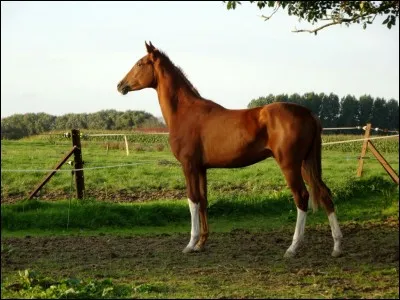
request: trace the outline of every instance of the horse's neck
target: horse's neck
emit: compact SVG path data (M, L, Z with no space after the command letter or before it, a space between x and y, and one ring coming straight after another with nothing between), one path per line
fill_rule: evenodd
M159 102L164 119L169 129L171 130L171 125L178 114L178 111L188 104L192 100L190 100L194 95L189 86L185 83L183 79L179 78L175 78L169 74L164 72L160 72L158 78L157 91Z

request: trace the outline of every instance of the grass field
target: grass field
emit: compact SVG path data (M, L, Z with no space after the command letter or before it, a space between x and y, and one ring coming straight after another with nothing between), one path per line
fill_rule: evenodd
M143 135L150 140L145 143L137 144L131 143L129 156L126 155L123 141L117 142L110 142L107 152L107 143L103 140L82 141L82 148L84 167L88 169L85 174L86 197L101 200L108 200L113 199L117 201L172 199L185 198L185 187L184 178L179 164L167 148L158 151L150 135ZM70 141L63 139L49 141L45 139L29 139L25 141L2 141L1 178L1 188L2 204L16 201L26 198L34 188L57 163L72 148ZM286 190L286 183L275 161L271 158L247 168L237 169L217 169L209 170L208 174L210 195L222 193L258 192L267 190L270 194ZM329 186L334 187L353 179L357 168L362 142L323 146L323 174ZM66 164L60 170L41 191L40 199L68 199L75 195L70 165ZM398 138L376 140L374 144L398 173ZM384 170L370 152L365 162L364 173L365 178L371 175L386 176ZM360 138L361 136L324 136L324 142ZM90 169L99 167L107 167L103 169ZM13 169L17 172L5 172ZM126 165L122 167L113 166Z
M47 171L23 172L7 172L7 170L36 170L51 169L72 146L68 141L42 138L19 141L2 141L1 179L2 257L2 298L270 298L399 298L398 186L394 184L376 159L368 151L362 178L355 177L361 143L336 145L323 148L322 163L324 180L332 190L339 220L344 235L342 256L335 259L330 256L333 244L327 217L323 210L308 213L305 241L296 257L284 260L283 255L291 241L296 220L296 209L283 177L275 161L271 158L247 168L208 170L209 196L210 238L204 252L186 255L180 253L190 238L190 215L186 199L184 179L179 165L166 146L162 149L160 140L137 143L131 140L129 157L120 141L107 142L99 140L83 140L83 158L86 168L133 164L128 166L85 170L85 200L74 200L74 188L69 165L64 165L43 189L38 200L26 201L26 196L45 175ZM374 143L394 169L399 173L398 138L391 141L380 140ZM324 141L341 140L343 136L327 136ZM346 135L347 140L361 137Z

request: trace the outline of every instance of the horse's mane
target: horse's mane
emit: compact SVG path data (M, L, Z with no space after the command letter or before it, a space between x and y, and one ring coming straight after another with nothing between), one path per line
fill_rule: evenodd
M178 74L191 89L194 93L197 96L201 98L201 96L197 89L194 86L189 80L184 72L180 67L175 65L170 59L165 52L158 50L162 57L169 63L174 67Z

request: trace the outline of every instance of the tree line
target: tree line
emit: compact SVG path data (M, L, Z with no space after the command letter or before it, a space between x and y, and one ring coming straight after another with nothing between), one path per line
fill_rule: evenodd
M165 127L165 124L151 114L144 111L135 111L129 110L124 112L120 112L115 110L104 110L94 113L78 113L80 114L71 113L60 116L56 116L44 113L35 113L17 114L1 119L1 139L17 139L28 136L56 130L70 130L74 128L78 129L101 130L131 130L136 128L149 127Z
M320 118L323 127L342 127L363 126L367 123L371 123L374 128L377 127L382 129L399 130L399 104L397 100L391 99L387 101L383 98L378 97L374 98L369 95L363 95L357 98L351 95L347 95L341 98L331 92L329 95L322 93L318 94L313 92L309 92L302 95L295 93L291 95L285 94L274 95L270 94L265 97L260 97L256 99L252 99L248 104L248 108L256 107L276 102L290 102L299 104L309 108L315 114Z
M300 95L296 93L291 95L286 94L272 95L252 99L248 105L248 109L276 102L293 102L309 108L320 118L323 128L363 126L367 123L372 123L373 127L384 129L399 130L399 104L397 100L391 99L387 101L383 98L374 98L368 95L364 95L358 98L348 95L340 99L333 93L328 94L311 92ZM70 130L74 128L92 130L131 130L136 128L165 127L164 123L151 114L144 111L134 111L130 110L123 112L112 110L104 110L94 113L83 113L77 114L71 113L60 116L56 116L44 113L35 113L17 114L1 119L1 139L17 139L46 132L64 130Z

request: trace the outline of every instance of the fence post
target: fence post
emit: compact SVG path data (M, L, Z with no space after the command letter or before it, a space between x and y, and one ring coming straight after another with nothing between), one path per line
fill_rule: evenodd
M80 136L80 131L76 129L72 129L72 142L74 147L75 145L74 158L74 168L77 169L82 169L83 167ZM76 170L75 173L76 195L78 199L82 199L84 194L84 175L83 170Z
M381 164L385 170L392 179L393 181L399 185L399 178L395 171L394 170L385 159L379 152L376 148L371 141L369 141L368 146L368 147L373 154L376 158Z
M37 193L51 178L57 171L55 171L61 168L61 167L66 161L75 151L75 147L74 146L56 166L45 178L34 190L29 196L29 200L33 198Z
M364 137L365 139L363 143L361 154L359 160L357 172L357 177L361 177L362 173L363 165L364 162L363 159L366 153L367 148L369 140L367 139L370 137L371 123L368 123L366 126L365 133Z
M127 156L129 156L129 152L128 143L126 135L124 135L124 137L126 149Z

